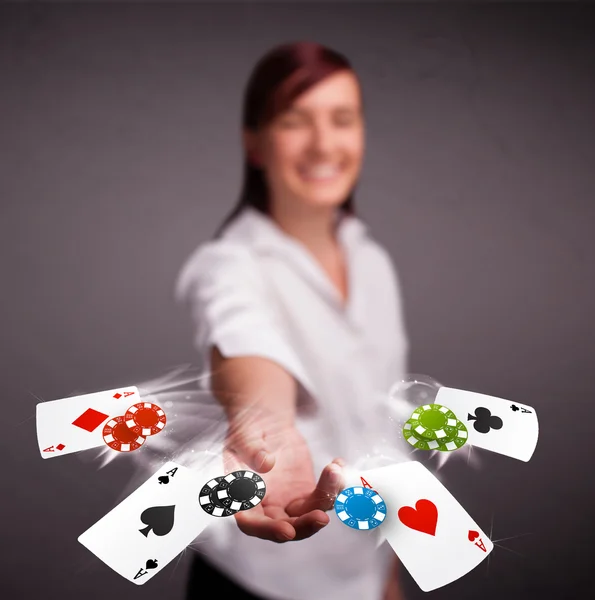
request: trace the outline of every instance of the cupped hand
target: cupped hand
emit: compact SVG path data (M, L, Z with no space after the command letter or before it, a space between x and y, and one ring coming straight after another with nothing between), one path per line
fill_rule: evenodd
M270 422L231 424L224 453L226 473L248 468L263 476L267 487L265 496L260 504L249 510L237 512L235 516L238 526L245 534L280 543L306 539L325 527L330 522L326 511L332 509L336 497L343 487L342 460L336 459L324 468L317 483L315 477L309 449L304 438L292 424L280 426Z

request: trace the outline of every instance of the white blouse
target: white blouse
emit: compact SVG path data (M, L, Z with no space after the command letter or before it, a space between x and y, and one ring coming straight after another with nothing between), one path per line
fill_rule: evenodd
M196 329L195 344L208 373L211 346L216 345L225 357L260 356L276 362L292 374L299 384L297 421L296 425L310 446L316 477L334 457L341 457L354 466L366 453L395 452L398 433L385 412L389 387L405 374L408 346L398 281L389 254L368 235L365 225L354 216L344 216L338 224L337 234L347 256L348 300L345 306L338 292L306 247L283 232L272 220L255 209L246 208L219 239L200 245L183 267L177 285L177 298L190 304ZM330 511L331 521L322 531L303 541L278 544L248 536L239 531L234 518L225 518L225 534L219 526L216 534L198 545L205 557L228 576L256 594L272 600L373 600L380 598L392 554L385 543L379 549L376 531L365 532L349 529Z

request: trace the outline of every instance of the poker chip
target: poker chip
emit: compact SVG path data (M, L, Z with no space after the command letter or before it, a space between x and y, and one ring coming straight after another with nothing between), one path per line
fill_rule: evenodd
M335 511L340 520L350 528L358 530L371 530L381 525L385 518L387 513L386 504L380 495L373 490L363 487L350 487L342 491L337 497L335 501Z
M137 434L127 426L125 416L117 416L112 419L104 426L102 434L105 443L111 448L120 452L128 452L133 451L141 447L144 443L146 438Z
M135 433L144 437L152 436L162 431L166 423L166 416L164 412L158 405L147 402L141 402L130 406L125 414L126 425Z
M420 429L419 423L415 420L410 419L405 423L407 429L411 429L413 431L416 438L422 441L437 441L442 446L454 442L457 447L461 447L468 440L468 432L465 424L461 421L457 420L454 427L449 426L448 431L448 435L442 436L435 440L426 436L424 436Z
M201 489L199 496L199 505L209 514L216 517L222 517L231 516L239 511L224 506L220 499L218 497L220 482L224 479L224 475L210 480Z
M451 410L444 406L437 404L428 404L419 407L414 411L408 421L411 425L418 437L431 440L449 440L456 437L458 420L455 414Z
M446 444L453 442L459 448L463 446L468 440L468 431L464 423L457 419L457 423L454 434L446 440L444 440Z
M468 436L467 430L463 423L457 426L457 433L455 437L451 438L435 440L424 438L417 434L412 424L408 421L403 428L403 435L406 441L412 446L417 449L424 450L435 450L443 452L448 452L456 450L460 448L467 442Z
M227 475L219 482L217 494L217 498L223 506L235 512L248 510L258 505L262 500L266 493L266 485L263 479L256 473L249 471L236 471Z
M405 424L403 428L403 436L408 443L415 448L421 450L430 450L447 451L444 442L440 440L431 440L422 438L420 435L416 434L412 424L408 420Z

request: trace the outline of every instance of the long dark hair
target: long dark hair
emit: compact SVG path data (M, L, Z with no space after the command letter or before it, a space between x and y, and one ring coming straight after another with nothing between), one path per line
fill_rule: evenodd
M310 42L297 42L276 47L266 54L256 65L248 81L244 97L242 125L244 129L254 131L270 122L289 107L297 97L330 75L343 70L353 71L351 64L342 54L316 43ZM246 206L250 206L265 214L269 214L270 199L265 178L261 169L253 166L245 155L244 164L243 185L238 202L219 228L215 237L218 237ZM347 214L355 214L353 193L340 205L340 210Z

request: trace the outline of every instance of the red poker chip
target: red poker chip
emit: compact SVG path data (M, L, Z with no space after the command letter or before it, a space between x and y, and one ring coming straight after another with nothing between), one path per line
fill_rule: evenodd
M126 412L125 416L126 426L136 434L145 437L154 435L162 431L166 424L166 417L165 413L158 405L147 402L140 402L130 407Z
M124 416L117 416L110 420L103 428L103 438L105 443L111 448L120 452L131 452L141 447L145 441L145 437L139 435L131 430L126 424L126 420Z

